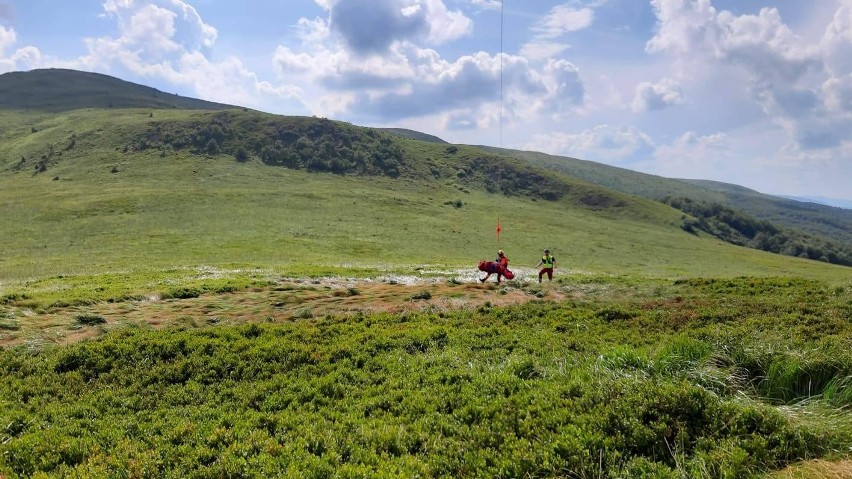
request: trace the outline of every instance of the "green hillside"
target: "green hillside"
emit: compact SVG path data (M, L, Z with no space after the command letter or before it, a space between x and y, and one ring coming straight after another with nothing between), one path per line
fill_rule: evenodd
M703 275L732 276L751 274L843 277L845 270L739 248L682 231L679 212L661 204L616 193L469 147L457 147L417 141L327 120L281 117L246 111L207 112L128 110L82 110L57 114L5 112L0 115L2 135L0 182L0 250L0 281L5 292L24 279L60 275L87 275L126 270L149 272L211 265L228 269L270 268L304 274L325 274L352 269L412 271L419 265L472 268L479 259L492 257L497 246L494 229L499 216L503 230L500 244L517 266L534 266L543 247L552 248L565 269L619 274L634 273L668 277Z
M162 92L156 89L124 81L107 75L63 69L42 69L25 72L11 72L0 75L0 108L5 109L59 112L83 108L140 108L218 110L235 107L227 105L190 98Z
M820 239L852 245L852 210L796 201L763 194L740 186L711 181L674 179L651 175L583 160L534 152L482 147L488 150L525 160L531 164L569 175L614 190L655 200L667 198L688 198L693 201L720 204L743 212L760 220L772 222L778 227L799 231L815 236Z
M481 148L524 160L532 164L552 170L564 173L577 178L618 191L655 200L659 200L667 196L678 197L688 197L698 201L719 202L725 201L725 196L719 192L684 183L680 180L642 173L626 169L584 160L530 151L523 151L483 146Z
M695 235L683 230L680 212L662 204L608 189L530 164L529 158L517 159L472 147L419 140L325 119L278 116L240 109L217 111L165 109L89 108L59 112L7 110L0 113L0 248L0 292L8 292L25 279L64 275L94 275L116 271L139 271L138 288L167 270L212 266L230 270L267 269L312 275L338 273L353 268L360 271L410 271L428 264L440 268L470 268L502 247L517 266L534 266L544 246L554 251L564 268L579 271L671 277L694 276L780 275L842 277L845 270L732 247L709 235ZM103 80L117 87L106 94L146 89L114 79L71 72L81 83L72 102L90 107L102 99L94 86ZM66 79L67 72L51 70L18 74L38 80L44 77ZM503 233L498 246L494 229L499 217Z

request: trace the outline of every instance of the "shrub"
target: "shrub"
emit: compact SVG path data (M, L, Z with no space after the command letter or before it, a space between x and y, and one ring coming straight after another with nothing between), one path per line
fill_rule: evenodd
M95 325L107 323L106 319L99 315L93 314L83 314L76 316L76 322L81 325L90 326Z
M413 295L411 298L413 300L428 300L432 298L431 292L427 291L423 291Z
M161 298L166 299L184 299L195 298L201 295L202 291L196 288L188 287L181 287L161 294Z
M248 151L244 146L240 146L235 153L235 157L236 161L241 162L245 162L249 159L249 155Z
M219 153L219 145L215 138L211 138L208 142L205 148L206 153L209 155L215 155Z
M9 320L0 320L0 331L6 330L7 331L16 331L20 330L20 325L17 321Z

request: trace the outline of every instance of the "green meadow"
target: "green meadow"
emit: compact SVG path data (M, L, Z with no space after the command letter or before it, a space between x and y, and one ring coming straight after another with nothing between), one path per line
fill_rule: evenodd
M108 108L55 113L0 111L0 477L570 477L577 478L788 477L796 471L815 479L848 470L852 447L852 325L852 276L849 268L741 248L681 229L681 213L662 204L598 187L565 175L471 147L424 142L320 119L280 117L242 110L222 112ZM520 278L498 285L477 283L476 262L503 248ZM556 282L538 285L532 271L546 246L558 259ZM303 164L296 153L310 151L319 158L345 148L346 154ZM279 138L312 138L303 151ZM499 243L494 232L498 217L503 230Z
M499 246L517 266L535 266L544 247L552 249L564 271L646 275L654 277L777 275L842 280L848 276L848 269L748 250L686 233L680 229L680 213L661 204L619 194L564 178L568 193L556 202L509 192L488 192L478 180L457 173L477 151L463 148L449 155L445 145L397 139L412 173L397 177L320 173L266 165L254 158L242 164L227 154L205 155L167 149L137 151L134 139L157 122L182 121L214 114L178 111L118 110L86 110L54 115L1 114L3 173L0 177L0 295L23 293L40 296L39 281L56 276L97 280L97 275L121 273L124 294L148 294L154 283L167 280L169 276L193 277L199 267L214 267L244 278L247 271L300 276L411 271L426 264L442 268L474 267L479 259L491 259ZM36 172L38 159L53 151L47 171ZM438 177L423 172L429 163L440 169ZM498 217L503 231L498 245L495 232ZM603 206L588 203L587 198L603 198ZM509 179L491 181L499 189ZM102 286L111 289L107 275Z

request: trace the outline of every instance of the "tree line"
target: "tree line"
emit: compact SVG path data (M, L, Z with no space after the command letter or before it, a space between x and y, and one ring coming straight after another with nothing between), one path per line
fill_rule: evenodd
M822 261L838 265L852 266L852 249L849 245L820 238L798 231L782 229L768 221L759 220L733 208L714 202L696 201L689 198L666 196L662 202L679 210L686 214L682 219L681 228L690 233L702 231L729 243L774 253Z

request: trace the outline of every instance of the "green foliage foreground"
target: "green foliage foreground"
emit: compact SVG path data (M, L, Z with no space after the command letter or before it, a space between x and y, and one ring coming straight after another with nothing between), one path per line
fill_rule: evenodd
M852 372L849 316L852 311L852 295L847 287L789 279L739 279L644 283L625 280L615 286L593 280L567 285L583 298L560 304L539 301L504 309L485 305L475 310L333 317L274 324L152 331L125 329L95 341L33 353L23 349L0 351L0 476L27 477L751 477L802 459L848 453L852 444L852 422L842 408L852 404L848 383Z

